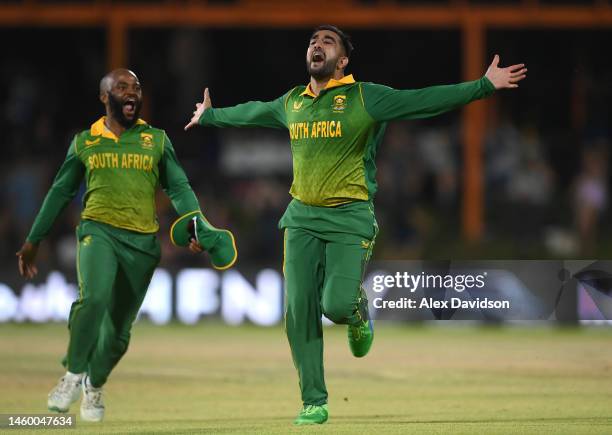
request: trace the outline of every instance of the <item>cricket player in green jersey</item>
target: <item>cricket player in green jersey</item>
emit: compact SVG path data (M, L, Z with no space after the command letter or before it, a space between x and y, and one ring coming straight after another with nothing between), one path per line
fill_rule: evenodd
M76 230L77 242L77 256L76 263L79 292L78 298L72 305L69 320L70 339L64 363L67 372L48 396L48 410L67 413L71 404L78 399L82 389L81 418L87 421L101 421L104 415L102 388L111 372L128 348L131 327L142 303L154 271L160 260L160 245L155 235L159 228L155 206L155 193L159 184L165 190L178 215L195 216L200 219L199 243L191 241L190 250L200 253L203 247L210 253L213 264L219 268L229 267L235 260L234 239L228 231L215 229L203 220L197 199L177 158L171 143L165 132L149 125L138 117L142 101L142 92L138 78L130 70L118 69L106 75L100 83L100 98L106 109L106 116L99 119L89 129L77 134L70 145L65 160L56 176L21 250L17 252L20 274L31 279L37 272L35 261L39 242L46 237L59 214L76 194L82 181L86 184L81 220Z
M355 81L352 75L344 75L353 48L349 38L335 26L319 26L312 35L305 55L310 81L306 86L297 86L272 102L249 102L226 108L212 108L208 88L204 92L204 100L197 104L192 118L185 128L198 125L221 127L267 127L289 130L293 160L293 181L290 192L293 198L278 225L284 232L284 271L286 287L285 325L294 363L298 371L303 405L295 424L323 423L328 419L327 392L324 379L323 354L322 314L337 324L347 324L350 348L355 357L362 357L368 353L373 340L373 326L368 317L367 300L361 284L367 262L370 258L378 228L374 214L373 200L377 189L375 157L388 121L431 117L491 95L497 89L518 87L517 83L525 77L526 70L522 64L499 68L499 56L495 57L484 77L465 83L414 90L398 90L377 84Z

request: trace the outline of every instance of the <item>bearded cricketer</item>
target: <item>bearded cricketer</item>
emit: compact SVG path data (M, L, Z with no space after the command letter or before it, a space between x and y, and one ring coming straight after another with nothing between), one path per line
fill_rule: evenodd
M306 54L306 65L311 81L305 86L296 86L278 99L268 102L253 101L226 108L212 108L208 88L185 129L198 125L221 127L266 127L288 130L293 158L293 181L290 192L293 198L278 225L284 232L284 270L286 290L285 325L294 363L298 372L303 406L294 424L321 424L328 420L327 393L324 377L322 315L339 324L347 324L349 345L354 357L364 357L373 343L373 325L368 316L367 301L361 284L367 263L371 256L378 228L375 218L373 202L377 188L375 158L388 121L432 117L493 94L496 89L516 88L527 72L523 63L500 69L497 54L483 78L454 85L438 86L415 90L398 90L378 84L356 81L352 75L344 75L353 47L349 37L335 26L324 25L314 29Z
M92 124L90 129L78 133L71 142L65 159L42 205L24 245L17 254L20 274L29 279L36 275L35 259L40 241L46 237L59 214L74 197L83 179L86 185L80 222L76 230L77 242L76 264L79 292L78 299L72 304L69 320L69 346L62 365L68 370L48 396L48 410L58 412L68 412L70 405L79 398L82 390L81 419L87 421L102 421L105 409L102 398L102 388L113 369L127 350L132 326L145 295L155 269L160 260L160 244L155 234L159 227L156 215L155 193L159 183L170 199L178 215L198 217L200 223L199 242L191 241L190 248L193 252L209 251L213 265L219 268L228 268L235 260L235 244L230 232L212 227L203 219L197 199L177 158L169 138L164 131L151 126L139 118L142 101L141 85L136 75L127 69L117 69L107 74L100 82L100 97L107 114Z

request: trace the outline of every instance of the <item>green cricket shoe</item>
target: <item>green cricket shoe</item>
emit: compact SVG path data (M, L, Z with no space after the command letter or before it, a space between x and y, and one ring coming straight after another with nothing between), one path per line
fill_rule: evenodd
M295 425L306 425L321 424L325 423L328 419L328 407L327 403L322 405L305 405L298 415L294 422Z
M359 358L367 355L372 345L374 337L374 332L373 323L369 316L368 301L366 293L362 286L360 296L358 302L358 307L360 318L364 319L358 326L350 325L348 327L348 332L349 346L354 356Z
M370 320L366 320L357 326L348 325L348 331L349 345L352 353L356 358L364 357L369 351L373 343L374 335L373 322Z

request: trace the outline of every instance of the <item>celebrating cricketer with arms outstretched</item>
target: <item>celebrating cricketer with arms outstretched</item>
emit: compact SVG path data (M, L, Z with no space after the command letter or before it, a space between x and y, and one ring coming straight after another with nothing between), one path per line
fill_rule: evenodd
M105 409L102 398L102 388L112 370L127 350L132 326L145 295L154 271L160 260L160 246L155 234L159 229L155 206L155 192L159 184L167 194L180 217L173 226L173 240L195 252L208 251L214 266L221 269L229 267L237 260L233 237L229 231L213 228L203 217L198 202L178 161L171 143L164 131L153 127L138 118L142 100L141 86L135 74L129 70L119 69L105 75L100 84L100 97L107 114L92 124L91 128L76 135L69 147L66 158L58 172L21 250L17 253L21 275L31 279L37 272L35 261L39 242L46 237L59 214L76 194L82 181L86 183L81 220L77 228L77 273L79 292L78 299L72 304L69 321L70 340L63 365L68 370L48 396L48 409L57 412L68 412L70 405L78 399L82 389L81 418L86 421L102 421Z
M350 349L357 358L368 354L374 337L373 325L368 316L367 301L362 285L365 267L371 255L378 228L374 214L373 200L377 189L375 158L388 121L431 117L491 95L497 89L518 87L527 70L520 64L505 68L498 67L499 57L495 57L484 77L470 82L412 90L397 90L377 84L356 81L345 73L353 47L347 35L334 26L325 25L314 29L306 54L306 62L310 80L307 86L298 86L272 102L250 102L227 108L212 108L207 88L186 129L199 125L221 127L267 127L289 130L293 160L293 181L290 192L293 198L278 225L284 230L284 271L286 286L286 331L299 377L303 407L294 423L299 424L323 423L328 420L327 393L324 379L322 313L335 323L347 324Z

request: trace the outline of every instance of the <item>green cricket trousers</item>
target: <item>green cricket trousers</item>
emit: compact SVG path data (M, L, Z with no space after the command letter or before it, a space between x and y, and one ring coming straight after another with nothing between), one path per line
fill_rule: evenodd
M64 366L72 373L88 373L93 386L100 387L105 383L110 373L128 349L131 327L141 306L154 271L160 260L160 246L155 234L142 234L118 228L102 223L87 220L83 220L77 228L77 272L79 291L79 298L72 304L69 320L70 339L66 356L63 362Z
M367 305L367 300L361 299L361 286L366 266L371 255L377 230L372 205L368 202L357 202L335 207L314 207L292 200L279 225L285 231L283 271L285 278L285 327L295 366L298 372L303 405L319 405L327 403L327 392L324 380L322 314L336 324L359 325L364 319L364 307L359 306L359 300Z

